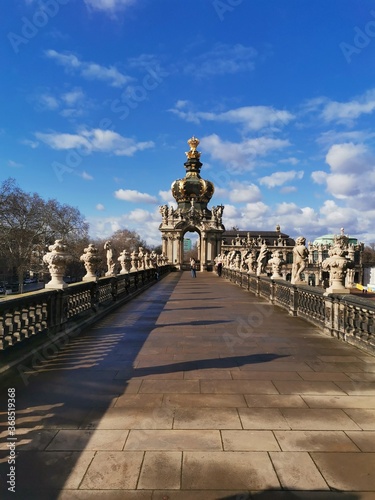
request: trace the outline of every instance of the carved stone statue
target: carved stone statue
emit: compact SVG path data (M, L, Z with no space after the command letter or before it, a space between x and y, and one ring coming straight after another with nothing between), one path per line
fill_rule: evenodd
M309 252L305 245L306 241L305 237L298 237L296 240L296 244L293 250L293 257L292 274L291 283L293 284L304 283L301 279L301 273L305 270Z
M145 269L145 255L143 251L143 247L139 247L138 252L138 269L141 270Z
M136 251L134 250L131 254L131 267L130 272L136 272L138 269L138 255Z
M107 262L107 271L104 276L114 276L115 274L115 262L113 256L112 244L111 241L106 241L104 245L104 249L106 250Z
M268 248L266 244L267 243L263 243L260 249L260 253L257 259L258 266L257 264L257 276L259 276L266 273L267 260Z
M255 273L256 269L256 255L255 250L253 250L249 252L246 258L245 262L247 265L248 269L247 274L251 274Z
M160 206L159 207L159 212L161 213L163 222L166 222L168 218L168 205L164 204L166 205Z

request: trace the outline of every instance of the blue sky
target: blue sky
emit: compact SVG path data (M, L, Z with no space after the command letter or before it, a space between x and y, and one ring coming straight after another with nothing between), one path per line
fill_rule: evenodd
M22 189L78 207L90 224L91 237L105 237L121 227L137 231L149 244L159 244L160 205L174 203L170 190L171 182L185 175L187 140L194 135L200 139L202 177L215 183L215 192L210 205L224 204L223 222L228 230L236 225L242 230L273 230L277 224L293 238L303 234L309 241L320 235L339 232L341 227L367 244L375 241L375 127L375 3L367 0L189 0L15 0L1 5L0 158L0 180L13 176Z

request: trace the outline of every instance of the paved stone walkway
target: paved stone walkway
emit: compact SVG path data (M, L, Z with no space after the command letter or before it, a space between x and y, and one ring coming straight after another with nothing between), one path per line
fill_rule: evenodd
M33 499L176 500L279 500L284 499L375 500L375 357L335 339L324 336L315 327L256 297L212 273L198 273L196 280L185 272L171 274L141 295L79 336L70 339L52 359L39 361L38 368L23 370L23 380L13 379L1 387L1 498ZM6 475L9 470L7 445L6 412L7 387L16 387L17 428L16 493L7 492Z

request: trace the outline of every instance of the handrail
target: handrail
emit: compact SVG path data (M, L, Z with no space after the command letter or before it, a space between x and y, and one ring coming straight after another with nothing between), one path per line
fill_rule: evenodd
M6 351L21 343L26 343L29 338L43 335L50 338L67 328L87 323L88 319L92 322L96 320L98 316L111 309L115 305L119 305L156 282L154 269L146 269L135 272L100 278L96 281L89 281L72 284L63 289L43 289L10 298L0 301L0 351ZM170 271L170 266L159 266L159 277Z
M324 289L312 287L307 285L294 285L284 280L276 280L263 276L258 276L232 269L222 268L222 277L244 288L248 291L262 297L272 303L287 310L290 315L301 317L319 327L326 334L338 338L369 352L375 355L375 304L368 299L352 295L326 294Z

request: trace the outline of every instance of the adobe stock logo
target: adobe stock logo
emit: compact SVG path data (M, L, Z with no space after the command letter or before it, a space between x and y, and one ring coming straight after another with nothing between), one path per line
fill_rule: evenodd
M32 39L38 34L40 29L45 27L49 23L50 19L54 17L58 14L61 5L65 5L71 0L44 0L39 3L39 7L30 18L23 16L21 19L22 23L21 34L10 32L6 35L16 55L20 52L20 46L27 45L31 39Z
M244 0L213 0L212 4L220 20L222 21L224 20L224 16L227 12L231 12L235 9L234 8L241 4Z
M353 54L359 54L362 50L368 46L372 38L375 38L375 20L370 20L362 29L357 26L354 27L355 36L354 34L353 45L345 42L340 42L339 46L347 62L350 63L352 58ZM370 11L371 16L375 18L375 10Z

